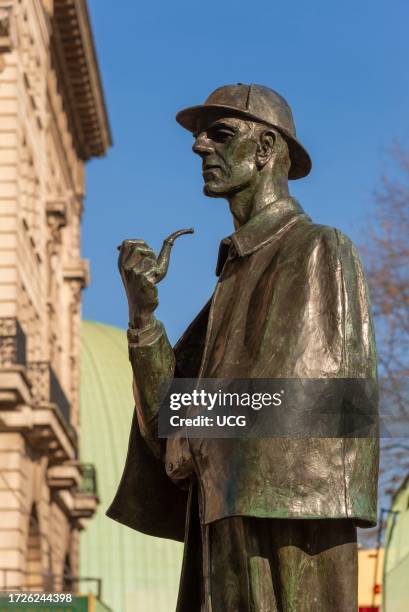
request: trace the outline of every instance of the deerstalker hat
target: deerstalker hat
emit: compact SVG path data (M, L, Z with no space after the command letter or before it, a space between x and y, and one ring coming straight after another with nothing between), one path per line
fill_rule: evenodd
M255 84L249 85L239 83L235 85L225 85L212 92L204 104L186 108L178 112L176 116L177 122L185 128L193 133L198 129L198 119L210 111L223 113L224 112L268 125L277 129L285 139L289 148L289 152L291 163L289 174L289 179L297 179L308 175L311 169L311 160L308 153L296 138L296 132L291 109L285 100L275 91L267 87Z

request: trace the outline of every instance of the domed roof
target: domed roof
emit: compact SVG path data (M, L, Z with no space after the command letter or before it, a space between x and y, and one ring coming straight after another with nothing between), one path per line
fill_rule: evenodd
M133 612L138 609L147 612L168 612L175 609L183 548L182 544L141 534L119 524L105 516L105 512L113 498L121 476L125 460L133 410L132 373L128 358L126 334L123 330L99 323L83 321L81 333L80 435L80 457L82 462L94 463L97 470L97 479L100 502L96 513L80 536L80 576L102 578L102 600L116 612Z

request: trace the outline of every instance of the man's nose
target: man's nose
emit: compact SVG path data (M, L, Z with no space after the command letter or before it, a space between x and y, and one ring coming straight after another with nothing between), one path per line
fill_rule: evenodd
M200 133L197 137L192 147L193 152L197 154L202 157L204 157L212 152L213 150L209 139L207 138L205 133Z

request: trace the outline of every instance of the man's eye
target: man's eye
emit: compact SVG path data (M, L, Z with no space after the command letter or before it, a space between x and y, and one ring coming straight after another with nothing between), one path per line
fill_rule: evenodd
M223 143L224 142L228 141L233 135L230 131L223 129L215 129L211 131L210 136L214 141Z

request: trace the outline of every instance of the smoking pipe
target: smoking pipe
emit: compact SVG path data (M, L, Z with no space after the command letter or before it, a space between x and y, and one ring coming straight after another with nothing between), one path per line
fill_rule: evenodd
M169 235L164 241L160 252L156 260L157 264L156 268L148 275L155 284L161 281L165 276L168 270L171 250L176 239L180 236L184 234L194 234L194 228L189 228L176 231ZM120 251L122 246L120 245L116 248Z
M189 228L176 231L169 235L163 242L163 244L157 259L157 267L154 273L154 282L157 283L161 281L165 276L168 270L169 263L171 250L176 239L180 236L186 234L194 234L194 228Z

